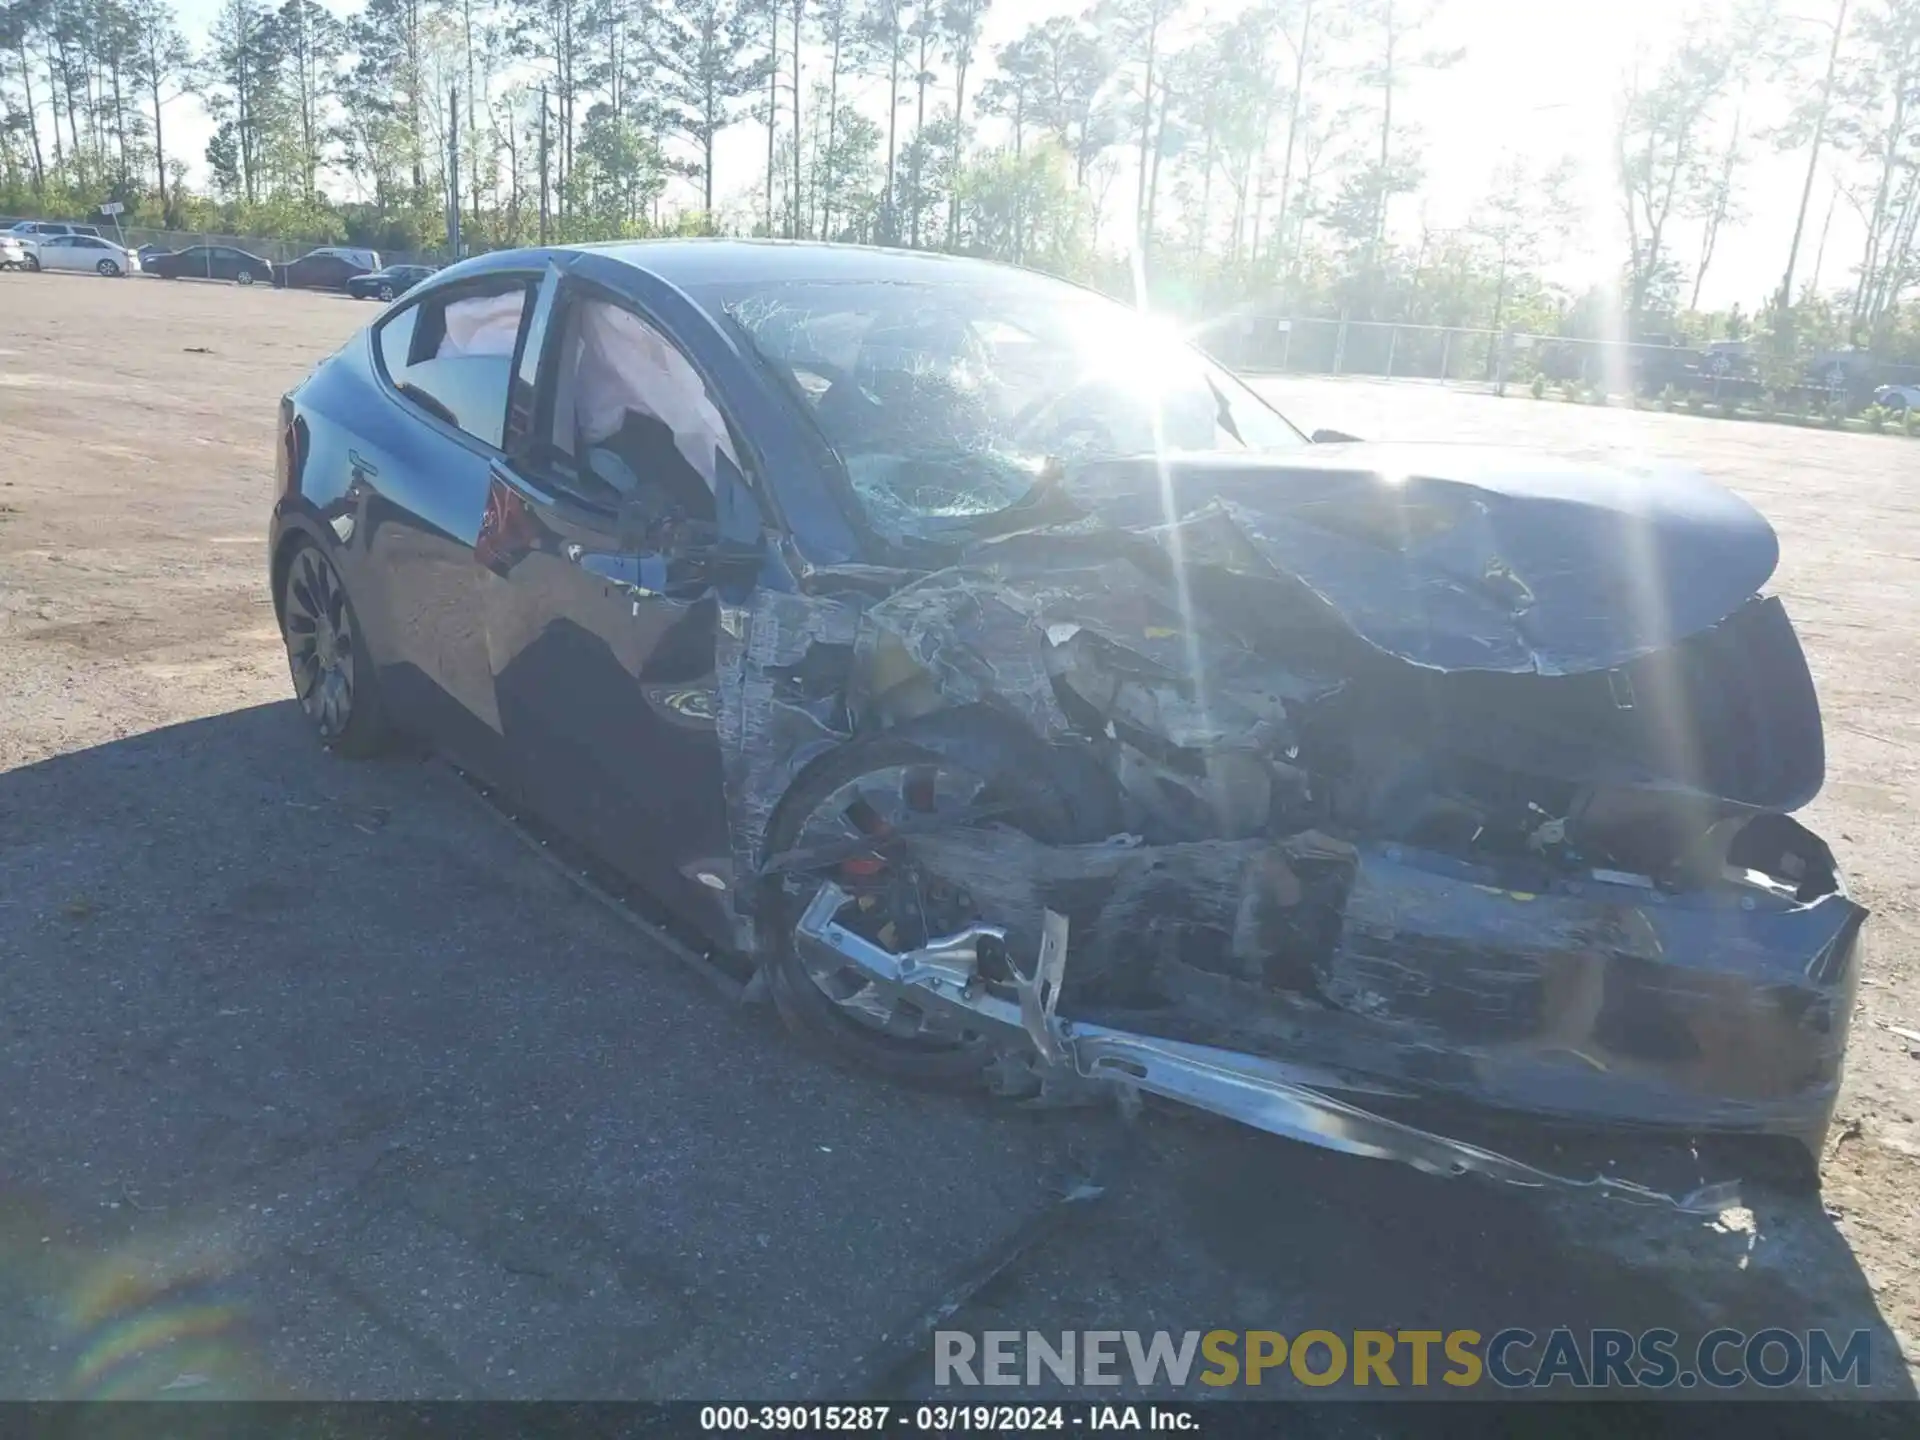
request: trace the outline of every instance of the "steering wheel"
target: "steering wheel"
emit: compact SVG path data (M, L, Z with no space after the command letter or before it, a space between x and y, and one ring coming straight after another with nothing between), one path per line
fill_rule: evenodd
M790 362L794 369L810 371L829 382L815 403L815 415L821 429L830 438L846 430L857 430L862 422L883 408L880 402L863 388L847 369L821 358L810 356ZM844 425L838 418L843 415L857 418Z
M1100 418L1088 412L1060 414L1066 403L1089 393L1108 388L1117 394L1117 389L1106 377L1091 376L1080 378L1061 390L1032 401L1015 414L1008 426L1008 440L1014 448L1058 449L1060 441L1086 435L1110 448L1113 440L1111 427Z

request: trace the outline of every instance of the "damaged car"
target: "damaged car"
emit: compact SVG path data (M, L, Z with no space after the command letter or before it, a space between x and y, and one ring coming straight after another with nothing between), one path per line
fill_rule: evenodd
M1771 580L1777 538L1749 504L1695 476L1473 447L1311 439L1158 321L1061 280L975 260L832 245L664 241L507 252L468 260L428 279L283 398L270 579L299 701L327 746L368 755L399 731L422 739L634 888L765 990L790 1028L832 1055L909 1083L977 1087L1033 1105L1152 1095L1329 1149L1534 1185L1566 1184L1714 1209L1752 1165L1809 1175L1840 1085L1864 922L1825 843L1791 816L1823 783L1822 718L1804 654Z

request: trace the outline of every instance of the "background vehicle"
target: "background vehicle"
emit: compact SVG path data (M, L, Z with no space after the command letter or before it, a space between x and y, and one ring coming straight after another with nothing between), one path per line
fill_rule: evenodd
M372 252L355 252L324 246L276 268L273 273L274 284L284 288L299 288L344 290L353 277L367 274L378 268L378 256ZM364 263L369 257L374 263Z
M353 276L345 283L348 293L359 299L375 299L389 302L436 272L436 267L423 265L395 264L366 274Z
M198 245L161 255L146 265L147 271L162 278L200 278L229 280L244 286L274 278L275 268L270 260L232 247L213 245Z
M309 253L316 254L330 254L339 256L371 272L382 268L382 258L379 252L370 248L346 246L322 246Z
M63 222L29 221L16 222L9 232L26 239L67 235L100 236L96 226Z
M1897 411L1920 410L1920 385L1884 385L1874 393L1874 402L1885 408Z
M1770 580L1778 538L1748 502L1694 477L1466 448L1311 443L1241 383L1146 316L1070 284L987 262L841 246L666 242L478 256L422 284L282 398L270 579L296 694L320 738L345 754L373 753L392 724L425 737L570 844L648 892L718 952L750 952L789 1027L821 1048L898 1077L1024 1094L1106 1076L1320 1145L1539 1184L1552 1173L1357 1108L1370 1095L1500 1112L1503 1132L1591 1124L1622 1145L1642 1134L1782 1142L1809 1171L1833 1114L1865 922L1824 843L1793 819L1825 775L1819 706L1804 654Z
M74 234L43 237L27 247L27 267L35 270L93 271L104 276L118 276L138 272L140 267L137 252L96 236Z

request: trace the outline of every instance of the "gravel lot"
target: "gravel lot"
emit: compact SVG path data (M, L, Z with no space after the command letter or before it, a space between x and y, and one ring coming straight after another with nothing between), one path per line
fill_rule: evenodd
M370 1396L834 1396L893 1352L914 1319L1088 1173L1110 1185L1096 1206L1027 1253L951 1322L969 1329L1620 1326L1873 1329L1875 1388L1909 1398L1920 1320L1920 1047L1884 1027L1920 1028L1914 834L1920 508L1907 498L1920 444L1355 382L1266 382L1296 420L1376 436L1508 439L1590 454L1656 453L1697 463L1752 496L1783 532L1783 588L1812 656L1829 716L1830 783L1812 812L1879 916L1824 1204L1766 1196L1719 1224L1638 1208L1424 1177L1207 1124L1033 1116L904 1092L825 1068L791 1048L767 1012L729 1004L567 884L433 763L338 763L309 743L291 700L263 574L276 396L375 312L341 298L204 284L0 274L0 1078L0 1295L0 1397L156 1393Z

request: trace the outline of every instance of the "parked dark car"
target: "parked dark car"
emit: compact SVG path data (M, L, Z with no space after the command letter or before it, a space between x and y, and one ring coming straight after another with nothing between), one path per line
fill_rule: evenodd
M424 265L394 264L370 273L354 276L347 281L345 288L354 298L390 301L407 291L436 272L436 267Z
M352 279L370 273L372 268L333 249L319 249L278 267L275 273L275 283L286 288L345 290Z
M244 286L275 279L275 268L269 259L230 246L214 245L195 245L173 252L163 253L150 262L142 261L148 273L169 279L193 278L228 280Z
M743 978L757 970L783 1019L810 1042L890 1076L1033 1098L1149 1091L1327 1148L1520 1182L1584 1184L1716 1210L1750 1158L1788 1156L1807 1179L1836 1102L1865 921L1822 841L1790 817L1823 782L1822 719L1804 655L1780 600L1761 596L1779 556L1773 529L1747 502L1701 480L1500 451L1307 439L1238 380L1138 313L1064 282L975 260L838 246L667 241L479 256L434 275L283 397L269 577L298 699L326 746L359 757L400 729L434 744L559 844L653 899ZM1655 1179L1667 1141L1686 1180Z

